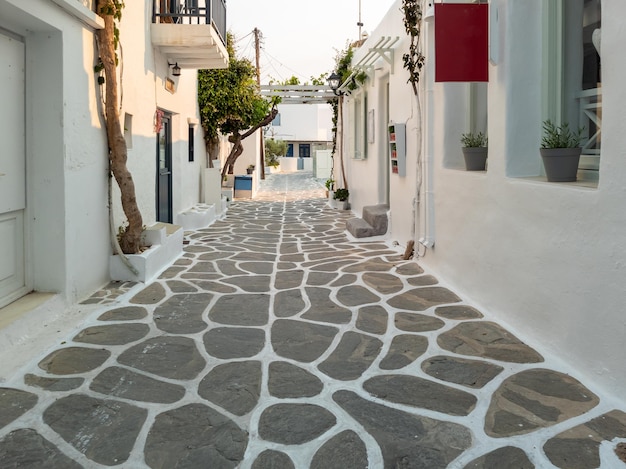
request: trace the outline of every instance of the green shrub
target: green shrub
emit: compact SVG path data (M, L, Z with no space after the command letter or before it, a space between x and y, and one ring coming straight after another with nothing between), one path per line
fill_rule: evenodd
M488 142L487 137L484 133L480 132L476 133L472 132L462 134L461 139L462 146L467 148L478 147L487 147Z
M541 148L547 149L564 148L574 148L579 147L582 139L584 128L580 128L576 131L570 130L568 122L558 126L550 120L546 120L543 124L543 136L541 144Z
M344 188L340 188L335 191L334 196L335 199L341 201L345 201L348 199L349 195L349 190Z

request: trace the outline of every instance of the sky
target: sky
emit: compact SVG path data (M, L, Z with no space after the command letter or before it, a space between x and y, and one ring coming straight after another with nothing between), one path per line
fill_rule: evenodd
M257 0L227 0L227 28L236 35L238 57L247 57L255 64L255 47L253 31L257 27L261 33L261 44L260 63L262 84L267 84L271 78L281 81L296 75L301 83L309 82L312 76L317 77L323 73L329 73L334 69L335 59L338 53L346 49L348 43L358 39L359 3L361 8L362 31L373 31L396 0L272 0L268 2Z

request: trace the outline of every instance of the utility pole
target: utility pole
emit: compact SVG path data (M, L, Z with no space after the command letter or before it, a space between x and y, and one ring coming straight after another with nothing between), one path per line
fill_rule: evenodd
M254 28L255 46L255 53L257 81L257 84L260 90L261 83L260 72L260 36L261 34L258 28ZM263 130L261 127L259 136L260 142L260 177L263 181L265 178L264 150L264 139Z
M361 0L359 0L359 8L358 12L359 12L357 25L359 29L357 30L359 31L358 36L358 40L359 42L362 38L362 29L363 25L361 17Z
M255 28L253 32L254 32L255 42L255 55L256 65L257 83L260 87L260 38L261 34L259 29Z

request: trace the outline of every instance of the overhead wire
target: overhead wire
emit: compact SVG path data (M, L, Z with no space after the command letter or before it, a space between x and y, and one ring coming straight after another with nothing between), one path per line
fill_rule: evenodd
M287 70L304 82L308 82L311 78L301 73L286 65L279 59L275 57L266 50L265 45L261 41L260 48L261 55L260 59L263 81L275 78L282 80L290 78L285 76L285 72L280 70L281 68ZM251 32L239 38L235 38L235 44L237 47L237 52L240 57L245 58L254 63L255 59L254 31ZM273 78L266 70L268 68L272 69L278 76ZM261 35L261 40L264 38Z
M288 70L294 74L298 77L306 81L310 79L310 77L306 77L302 74L284 64L278 59L267 52L264 47L261 47L261 51L269 58L272 66L277 73L281 74L276 67L272 61L272 60L278 63L282 67ZM281 76L281 80L285 78Z

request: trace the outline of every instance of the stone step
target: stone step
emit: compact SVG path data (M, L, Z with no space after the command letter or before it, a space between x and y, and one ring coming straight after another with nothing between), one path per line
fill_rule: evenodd
M379 205L367 206L363 208L363 218L353 218L346 221L346 228L355 238L361 238L384 235L387 231L388 225L388 218L387 213L389 209L388 205L379 204Z
M380 205L364 206L362 216L363 220L373 227L377 235L382 235L387 232L388 224L388 216L389 206L384 204L378 204Z
M361 218L351 218L346 221L346 229L356 238L364 238L368 237L375 236L375 229Z

